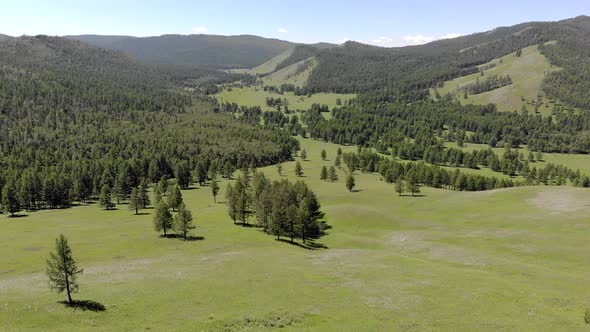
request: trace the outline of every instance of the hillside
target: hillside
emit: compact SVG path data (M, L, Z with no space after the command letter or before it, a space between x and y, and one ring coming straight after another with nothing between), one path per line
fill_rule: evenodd
M382 48L349 41L341 47L320 51L317 56L318 65L310 77L307 86L310 91L360 92L391 100L401 99L408 100L424 99L429 95L428 90L445 81L477 72L477 66L509 54L526 47L553 40L557 41L556 45L546 47L543 51L551 63L564 69L563 73L557 72L549 76L555 84L544 86L544 90L556 100L559 94L566 94L565 102L575 106L590 105L589 98L584 96L581 83L587 82L587 61L582 62L583 70L575 67L576 59L583 57L587 60L587 51L590 47L590 17L581 16L576 18L555 22L531 22L452 39L438 41L423 45L397 48ZM564 84L568 87L562 89Z
M292 43L275 39L269 39L250 35L230 36L202 35L165 35L153 37L98 36L81 35L83 36L67 36L66 38L84 41L102 47L124 52L144 62L158 64L167 64L197 66L209 66L219 68L252 68L260 65L292 47Z
M550 64L536 45L527 47L521 50L521 55L517 56L513 53L478 66L478 72L445 82L443 86L431 90L434 97L436 91L441 97L449 93L463 104L472 103L482 105L490 103L496 104L499 111L520 111L524 107L531 112L536 111L545 115L550 114L555 104L544 98L545 94L542 89L542 83L548 73L559 69ZM494 75L502 77L507 75L511 78L512 84L481 93L469 94L467 99L464 98L464 88L479 82L485 82L487 78Z
M0 42L3 42L8 41L14 38L14 37L2 34L0 34Z

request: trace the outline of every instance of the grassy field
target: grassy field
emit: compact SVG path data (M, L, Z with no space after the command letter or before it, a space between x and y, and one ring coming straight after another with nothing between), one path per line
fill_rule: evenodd
M542 81L547 72L558 69L551 65L545 57L541 54L536 46L532 46L522 49L522 56L517 58L514 54L510 54L480 66L481 67L490 64L494 64L497 66L485 71L485 76L481 77L479 73L468 75L446 82L443 88L437 89L441 96L450 93L456 96L461 103L466 104L482 104L495 103L500 111L520 111L524 105L530 113L535 109L534 103L539 94L544 97L541 87ZM462 90L459 88L466 84L473 83L478 77L483 81L487 75L493 74L500 75L510 75L513 81L513 84L483 93L469 96L468 99L464 99ZM546 98L543 98L543 103L538 112L546 115L550 114L553 106Z
M93 330L189 330L264 331L283 326L286 331L459 330L561 330L565 331L586 330L583 318L584 308L590 304L590 250L589 233L590 191L566 187L528 187L477 193L463 193L423 188L424 197L397 197L391 187L374 174L357 174L357 192L350 193L345 190L342 172L338 183L326 183L319 180L320 166L333 164L337 145L306 139L301 141L310 161L303 162L304 179L317 194L331 229L319 240L327 249L308 250L275 240L258 229L233 226L222 203L214 204L208 187L183 191L184 199L193 212L197 226L195 234L204 239L190 242L161 238L152 230L151 211L136 217L123 206L115 211L103 211L93 205L61 210L31 213L28 217L11 219L0 215L2 251L0 257L0 330L51 330L70 331ZM103 312L74 310L57 303L65 298L49 291L44 274L45 259L60 231L68 237L79 264L85 271L80 280L81 288L75 298L100 302L108 309ZM295 181L293 161L285 164L285 177ZM260 169L268 176L277 179L276 167ZM329 160L324 162L319 158L321 149L327 149Z
M274 57L268 61L254 68L250 69L234 69L228 70L228 72L239 73L244 73L253 75L257 75L257 74L261 75L271 73L276 69L277 65L289 57L292 54L293 50L292 48Z
M221 102L235 102L240 105L249 106L261 106L265 110L273 110L273 108L266 106L266 97L281 98L286 98L288 101L288 108L291 110L307 110L315 103L328 105L331 108L336 107L336 101L339 97L343 103L347 100L354 98L355 94L316 93L310 97L306 96L295 96L292 92L287 92L282 95L265 91L260 87L246 87L242 88L233 88L230 90L227 89L216 95L216 98Z

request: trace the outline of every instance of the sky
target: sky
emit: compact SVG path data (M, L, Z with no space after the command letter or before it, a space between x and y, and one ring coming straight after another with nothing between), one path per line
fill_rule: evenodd
M339 43L350 40L387 47L419 44L435 40L489 30L499 26L507 26L529 21L552 21L583 15L590 15L590 0L512 0L478 1L386 0L341 1L277 0L271 1L249 0L234 1L222 0L194 1L176 0L2 0L0 15L0 33L13 36L45 34L50 35L71 35L86 34L152 36L166 34L206 34L229 35L249 34L304 43L324 42Z

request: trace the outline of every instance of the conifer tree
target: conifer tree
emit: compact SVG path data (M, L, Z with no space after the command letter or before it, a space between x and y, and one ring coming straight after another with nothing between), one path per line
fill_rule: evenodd
M131 193L129 201L129 205L128 205L130 210L135 210L135 212L136 216L141 208L142 210L142 204L140 196L137 188L133 188L131 192Z
M172 223L173 219L168 207L162 200L156 207L153 222L154 226L154 230L158 232L163 231L163 235L166 236L168 230L172 227Z
M172 192L168 198L168 200L167 204L170 209L171 207L173 211L180 206L183 202L182 194L178 185L176 185L172 191Z
M5 213L10 213L13 217L16 212L20 211L20 203L16 189L13 183L9 182L2 190L2 202L3 208Z
M348 191L352 192L352 191L355 186L355 180L354 176L352 172L350 172L347 177L346 180L346 187Z
M326 181L328 178L328 171L326 166L322 166L320 177L320 178L322 181Z
M295 165L295 175L299 177L303 176L303 170L301 165L299 161L297 161Z
M193 223L193 219L191 211L187 209L184 203L181 203L178 208L178 212L174 218L173 228L176 233L182 234L184 240L186 241L190 234L190 233L195 227Z
M218 183L217 182L215 178L213 178L210 184L211 190L214 200L215 204L216 202L216 197L218 194L220 188Z
M76 277L84 271L77 267L76 263L72 256L72 251L66 238L61 234L56 240L55 252L51 252L47 263L46 273L49 279L49 284L50 288L58 293L66 291L69 303L73 302L71 295L71 293L76 293L79 289Z
M102 187L99 196L99 206L107 210L111 209L115 205L112 203L111 192L111 191L108 185L108 184L105 183Z
M324 148L321 152L321 157L324 162L327 158L327 154L325 149Z
M332 165L329 169L328 174L328 179L332 182L338 181L338 175L335 167L333 166Z

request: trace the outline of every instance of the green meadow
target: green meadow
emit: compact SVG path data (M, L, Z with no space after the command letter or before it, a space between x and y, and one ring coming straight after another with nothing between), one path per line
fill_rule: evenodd
M114 331L121 330L270 331L281 327L286 331L370 331L374 330L445 331L487 330L534 331L552 330L573 331L586 329L583 318L585 308L590 304L589 232L590 191L568 187L525 187L473 193L422 188L423 197L397 196L392 187L374 174L355 174L358 192L345 190L343 170L337 183L319 181L320 166L333 164L338 145L302 138L309 159L303 162L304 180L317 194L330 229L318 241L325 249L309 250L274 239L257 228L234 225L227 214L222 194L228 181L222 180L218 203L214 203L209 188L197 186L182 193L195 218L197 242L162 238L152 228L152 209L137 217L122 204L113 211L105 211L92 204L69 209L32 212L21 218L0 217L2 252L0 256L0 330ZM106 307L106 311L98 312L70 309L60 303L66 296L50 292L44 272L46 258L60 232L67 236L79 265L84 270L75 299L96 301ZM284 177L295 181L294 162L284 163ZM280 179L275 166L258 169L273 179ZM319 154L323 148L328 152L328 161L322 161ZM346 151L356 147L341 147Z
M538 94L543 97L543 102L539 108L540 114L550 115L555 104L544 97L541 86L546 73L558 69L550 64L548 60L540 53L536 45L524 48L519 58L513 53L491 61L478 67L482 69L491 64L496 66L484 71L484 76L480 76L480 72L460 77L444 83L444 87L437 90L442 97L449 92L453 95L463 104L477 104L484 105L490 103L495 103L500 111L520 111L523 106L530 112L534 111ZM474 83L478 78L484 81L487 75L510 75L513 83L509 85L486 92L469 96L465 100L461 87L467 84Z
M337 99L340 99L342 103L354 98L354 94L319 93L308 96L297 96L291 92L287 92L280 94L264 91L262 87L244 87L242 88L227 88L215 96L220 103L227 102L234 102L240 105L252 107L255 106L261 106L263 110L274 110L274 108L266 106L266 98L270 97L275 98L287 99L288 103L289 110L307 110L311 108L312 104L326 104L329 108L333 108L337 106Z

